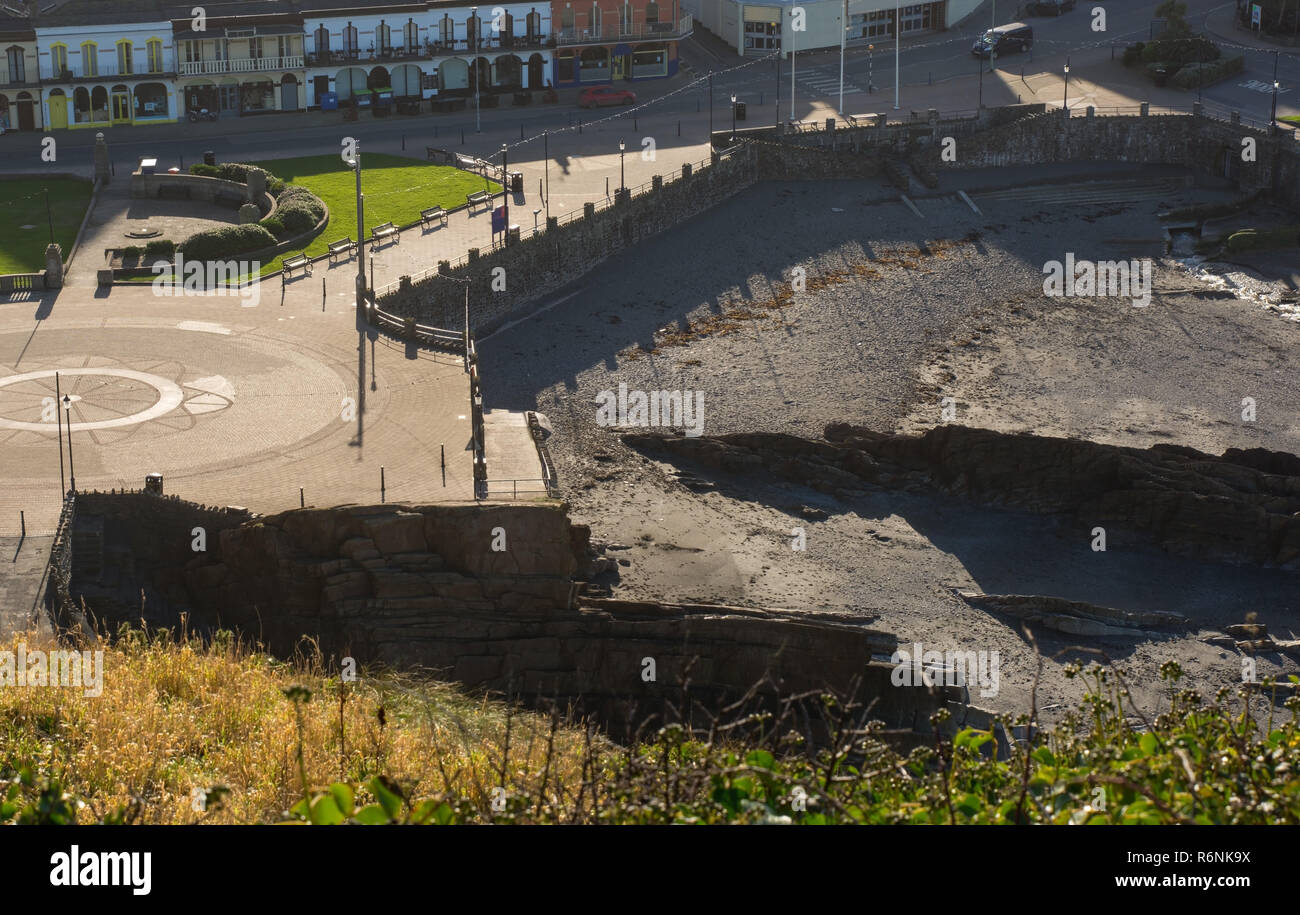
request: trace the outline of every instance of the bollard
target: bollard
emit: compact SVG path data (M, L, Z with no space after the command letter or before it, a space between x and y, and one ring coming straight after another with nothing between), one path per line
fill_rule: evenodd
M385 469L383 465L381 465L381 503L385 501L386 495Z
M406 137L404 132L402 135L401 147L403 151L406 149Z
M326 286L326 280L324 276L322 278L322 311L324 311L326 302L327 295Z
M183 155L179 157L179 167L182 172L184 172L185 168L184 164Z
M520 128L520 140L524 140L524 127L521 123Z
M300 508L305 507L305 502L304 491L302 487L300 487Z
M461 142L463 146L465 142L465 134L464 127L462 127L461 130Z
M634 118L634 130L638 130L638 119L635 115Z
M583 123L581 117L579 117L578 122L579 133L581 136L582 132Z
M609 176L606 177L606 182L605 195L608 200L609 196Z
M20 514L21 536L25 538L25 512L20 509Z
M681 134L681 124L680 119L677 126L677 134L680 138Z

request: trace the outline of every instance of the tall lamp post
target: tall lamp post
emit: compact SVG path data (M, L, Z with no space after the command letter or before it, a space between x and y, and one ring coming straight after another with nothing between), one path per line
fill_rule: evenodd
M473 32L473 50L471 64L474 75L476 122L476 133L481 133L480 100L480 74L477 66L480 24L477 15L477 6L471 6L471 21L474 27Z
M508 147L504 142L501 147L502 163L503 214L504 218L504 239L503 246L508 245L510 225L509 220L509 200L511 191L509 185L508 158Z
M68 455L69 463L70 487L74 493L76 489L75 482L75 468L73 462L73 457L71 433L71 419L70 410L72 403L70 395L63 395L62 402L64 410L67 414Z
M621 138L619 142L620 162L620 183L619 194L620 198L624 197L626 192L625 183L624 158L625 142Z
M356 287L357 302L362 306L365 319L369 321L369 302L366 293L367 285L364 260L364 198L362 193L360 148L358 140L354 148L353 156L348 163L355 172L355 189L358 247Z
M736 113L737 95L733 92L730 97L731 101L732 117L731 142L733 145L735 141L736 119Z
M868 82L869 88L869 94L874 93L873 74L873 60L874 44L868 44L869 76Z
M709 72L708 77L709 113L709 132L710 146L712 149L712 139L714 126L713 123L713 112L712 71Z
M848 0L843 0L841 24L839 83L839 105L837 113L842 117L843 111L844 77L846 42L846 37L848 25Z
M1063 109L1068 117L1068 81L1070 69L1068 58L1064 68L1064 84Z
M900 66L899 62L901 29L900 12L901 6L896 4L894 23L894 28L896 41L895 56L895 99L894 110L899 110L900 106Z
M1280 86L1277 74L1278 66L1278 53L1275 49L1274 54L1273 92L1272 97L1271 124L1271 132L1277 132L1277 127L1276 113L1277 103L1277 98Z
M781 51L778 50L776 57L776 88L775 125L779 127L781 103L780 95L781 87ZM775 23L773 27L775 31Z
M796 65L795 58L796 46L794 24L794 9L792 6L791 11L791 45L790 49L791 63L791 110L790 119L793 123L795 119L795 71Z
M545 199L544 204L548 221L549 219L549 143L548 132L544 131L543 137L544 139L544 157L545 179Z
M61 499L66 497L67 492L64 475L63 466L63 440L62 417L57 408L58 404L61 403L61 395L59 373L55 372L56 386L56 411L57 433L59 446L60 468L60 479Z

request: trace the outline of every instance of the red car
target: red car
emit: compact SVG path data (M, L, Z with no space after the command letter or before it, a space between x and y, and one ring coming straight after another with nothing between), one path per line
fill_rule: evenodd
M578 103L581 108L588 108L611 105L627 105L636 103L636 94L628 90L615 89L611 87L590 87L582 90L579 96Z

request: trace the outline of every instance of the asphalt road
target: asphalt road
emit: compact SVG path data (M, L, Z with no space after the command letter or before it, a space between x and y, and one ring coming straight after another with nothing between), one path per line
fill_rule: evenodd
M358 135L369 148L397 152L405 135L410 140L406 152L418 155L420 146L431 142L488 157L506 140L572 126L610 112L582 112L572 104L573 90L566 90L559 105L537 108L484 110L481 133L476 132L474 113L363 121L353 125L317 114L262 122L239 121L234 131L228 123L116 129L109 132L112 156L119 169L132 167L142 156L157 156L162 164L192 164L208 148L224 161L306 155L336 150L343 135ZM1091 0L1058 17L1030 17L1036 41L1029 53L1006 55L993 63L1000 69L1058 72L1071 55L1138 41L1150 36L1156 1ZM1274 52L1247 46L1248 33L1234 31L1229 13L1235 5L1217 0L1188 0L1190 22L1200 31L1212 18L1227 52L1246 55L1246 71L1240 76L1204 91L1204 100L1212 110L1238 109L1248 121L1267 122L1272 104ZM784 109L790 98L790 64L781 61L779 86L777 61L739 58L704 34L683 44L681 55L697 78L712 70L716 126L723 128L732 92L751 105L771 105L778 92ZM978 61L968 52L975 38L999 15L1003 20L1015 6L1009 1L986 7L950 31L904 41L898 61L905 108L907 87L953 80L953 95L978 78ZM90 172L92 131L58 134L59 159L55 167L41 161L39 133L0 136L0 151L7 171L41 171L56 167ZM893 106L894 86L893 45L877 45L874 51L862 46L847 49L844 67L845 94L873 89L881 101L875 106L856 99L850 111L886 110ZM689 119L709 109L705 85L688 86L692 77L682 74L673 80L635 86L645 118L668 122L677 117ZM795 117L805 117L811 101L833 102L839 90L839 54L835 49L800 54L795 50ZM1280 114L1300 114L1300 51L1289 49L1277 54ZM1106 9L1106 31L1092 31L1092 8Z

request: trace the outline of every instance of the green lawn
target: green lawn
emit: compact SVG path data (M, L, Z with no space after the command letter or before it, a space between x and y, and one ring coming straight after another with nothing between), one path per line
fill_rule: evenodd
M1300 125L1300 115L1295 116L1287 116L1279 117L1278 120L1289 123Z
M0 181L0 257L0 273L34 273L45 268L45 250L50 237L44 190L49 189L49 211L53 221L54 238L61 246L65 260L71 253L73 244L91 197L92 183L88 180L35 177Z
M464 204L466 194L485 189L485 179L454 167L430 164L418 159L375 153L362 153L362 188L365 199L365 228L367 238L371 227L387 222L402 225L417 221L422 210L438 204L449 209ZM328 242L349 236L356 240L355 175L337 154L251 162L287 182L307 187L328 205L330 213L329 224L304 250L310 257L326 253ZM263 272L279 269L281 257L265 267ZM497 182L487 182L494 194L502 189Z

